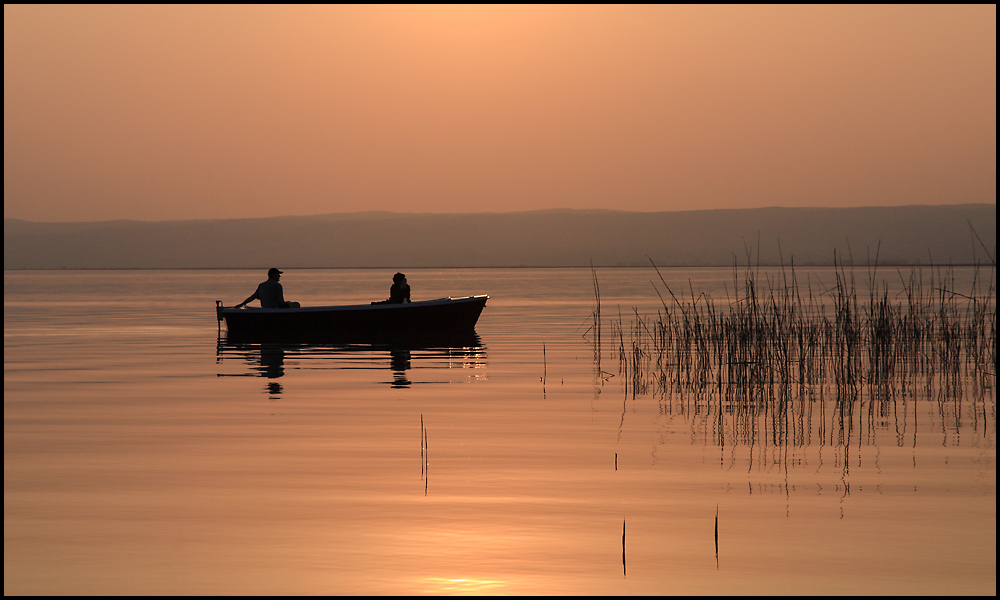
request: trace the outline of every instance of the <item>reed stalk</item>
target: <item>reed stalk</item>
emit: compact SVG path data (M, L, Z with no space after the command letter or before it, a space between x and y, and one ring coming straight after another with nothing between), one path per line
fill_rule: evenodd
M760 271L747 264L741 272L734 260L733 297L726 286L728 304L720 309L707 294L696 294L689 281L688 297L679 297L653 263L660 284L652 284L662 304L656 315L648 318L635 311L630 324L624 324L620 310L617 323L612 322L620 374L624 376L627 395L669 389L703 391L711 387L721 396L744 403L768 402L766 409L780 416L781 402L794 387L801 393L817 384L833 382L839 397L855 397L862 387L886 387L916 375L943 376L955 381L968 371L988 386L996 384L996 300L995 265L985 279L977 266L971 290L956 291L953 270L930 269L930 286L924 283L924 272L913 268L907 277L897 270L904 291L892 297L887 283L879 280L878 252L868 267L867 295L859 295L854 266L835 253L833 286L816 291L810 277L803 292L792 261L773 279L760 280ZM594 328L599 326L599 299Z

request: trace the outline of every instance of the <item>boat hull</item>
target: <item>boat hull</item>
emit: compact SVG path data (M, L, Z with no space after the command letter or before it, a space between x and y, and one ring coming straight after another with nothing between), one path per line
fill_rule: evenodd
M217 316L220 322L225 320L228 340L291 341L339 341L384 342L417 339L430 339L467 336L475 331L475 326L488 298L483 295L461 298L449 298L400 304L381 304L275 309L247 308L239 309L217 305Z

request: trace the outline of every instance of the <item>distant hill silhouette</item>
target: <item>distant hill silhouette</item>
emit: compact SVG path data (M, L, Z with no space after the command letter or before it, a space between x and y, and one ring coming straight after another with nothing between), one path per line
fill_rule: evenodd
M877 251L879 264L961 264L990 261L971 228L995 257L996 237L996 204L862 208L776 208L643 213L596 210L553 210L507 213L443 214L360 213L299 217L151 222L121 221L75 223L39 223L4 218L4 269L265 268L276 265L286 268L372 267L384 268L445 267L586 266L621 266L648 265L647 256L662 266L728 266L736 259L745 264L748 250L762 264L828 265L838 255L859 265L874 260Z

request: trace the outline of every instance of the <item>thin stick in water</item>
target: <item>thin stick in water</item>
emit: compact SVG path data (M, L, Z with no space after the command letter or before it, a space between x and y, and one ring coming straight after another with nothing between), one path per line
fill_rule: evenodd
M626 522L624 518L623 521L622 546L623 575L623 577L627 577L626 568L626 548L625 544L626 530Z
M715 551L717 563L717 571L719 568L719 560L718 537L718 520L719 508L717 503L717 510L715 518L715 531L714 535L715 543Z

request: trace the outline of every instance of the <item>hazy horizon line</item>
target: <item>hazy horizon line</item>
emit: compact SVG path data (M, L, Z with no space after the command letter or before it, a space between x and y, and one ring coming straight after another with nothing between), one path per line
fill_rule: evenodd
M983 251L995 257L996 203L858 208L786 207L645 212L598 209L550 209L501 213L395 213L379 211L303 216L147 222L123 221L45 223L4 218L4 269L77 269L270 268L426 268L647 266L650 259L658 266L732 267L739 264L821 266L837 263L863 265L866 253L873 253L874 265L974 265Z
M850 206L771 206L740 208L714 208L649 211L597 208L551 208L528 210L493 211L443 212L361 211L353 211L307 214L292 214L257 217L215 217L151 220L123 218L67 221L42 221L5 216L4 221L18 221L28 223L49 224L120 223L172 223L179 222L253 220L355 216L451 216L476 215L510 215L572 213L613 213L644 214L730 212L748 212L770 210L801 210L806 211L876 209L930 208L997 205L995 200L991 202L975 202L953 203Z
M448 270L496 270L527 269L544 270L567 269L599 270L618 269L733 269L734 265L657 265L548 265L532 266L528 265L508 266L381 266L282 267L282 272L321 270L387 270L391 271ZM793 271L799 268L814 269L818 268L831 269L869 269L873 267L902 267L935 269L944 268L968 268L990 266L990 260L972 263L923 263L919 264L891 261L874 263L828 264L817 264L799 263L783 265L767 263L755 264L738 263L734 268L772 269ZM3 268L4 272L53 271L229 271L233 270L248 271L266 271L270 265L253 267L63 267L41 268Z

